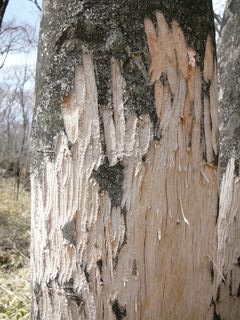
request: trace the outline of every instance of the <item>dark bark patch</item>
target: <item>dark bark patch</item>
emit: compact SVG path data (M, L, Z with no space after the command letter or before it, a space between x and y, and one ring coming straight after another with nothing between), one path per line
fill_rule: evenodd
M136 276L137 274L137 263L136 259L133 259L132 266L132 275Z
M121 214L122 214L124 218L124 222L125 230L124 239L122 245L122 246L126 244L127 242L127 210L125 205L121 210Z
M78 19L73 22L72 24L68 25L66 29L64 30L63 31L61 35L58 39L55 45L58 53L61 48L61 47L65 45L67 41L72 40L78 39L78 40L82 41L82 43L86 42L90 44L97 45L95 44L102 45L105 40L105 27L101 21L98 22L94 21L94 22L85 18L84 15L79 15Z
M204 81L206 80L202 79L202 93L208 97L209 97L210 93L210 90L211 83L210 79L209 81Z
M72 277L69 281L64 283L63 288L65 292L67 299L74 301L78 306L79 307L84 305L84 302L80 294L76 292L76 291L73 286L74 286L74 283Z
M116 255L112 258L113 264L113 269L116 269L117 263L118 265L119 255L120 249L118 248Z
M103 265L103 261L104 260L101 259L97 260L96 264L100 274L100 284L103 285L102 271L104 271L102 269Z
M215 223L217 224L219 215L220 207L220 198L218 194L217 207L216 211L217 215L216 213L216 219Z
M55 290L57 290L55 289L61 286L58 281L59 277L59 272L54 279L50 279L46 284L46 285L48 289L48 293L49 297L52 297L54 289ZM52 303L52 298L51 301Z
M121 245L120 244L117 250L116 254L113 258L113 268L115 269L117 266L121 250L126 243L127 243L126 236L126 230L125 232L124 239Z
M103 269L102 271L103 265L103 261L104 260L101 259L97 260L96 265L97 263L97 267L99 271L100 275L100 285L103 285L103 280L102 275Z
M119 258L120 254L121 251L125 244L126 246L127 242L127 220L126 222L127 216L127 211L125 205L124 208L121 209L121 214L123 215L124 219L124 226L125 228L124 233L124 237L123 241L119 246L117 250L116 254L113 258L113 268L115 269L118 263Z
M53 286L54 280L49 280L51 281L47 282L47 285L46 283L48 290L48 295L51 296L52 296Z
M95 53L94 58L94 63L96 67L95 70L96 74L96 78L98 97L98 102L100 107L108 105L110 105L112 100L111 83L111 55L110 55L105 52L101 52L103 51L99 50Z
M99 259L99 261L98 259L96 263L99 270L100 274L102 274L102 269L103 263L102 259Z
M218 167L219 161L219 154L215 155L217 154L213 153L213 159L212 164L217 167Z
M116 320L120 320L125 319L123 318L127 316L126 306L121 306L118 300L116 299L115 299L112 304L112 310L115 315L116 319Z
M36 283L33 289L33 290L36 300L40 300L39 299L42 294L42 290L40 285Z
M40 305L40 300L42 296L43 295L42 290L40 285L36 283L34 287L33 288L33 293L34 293L37 304L38 305ZM41 315L40 310L38 307L36 318L36 320L41 320ZM32 306L32 312L30 313L34 314L33 303Z
M211 260L210 265L210 269L211 281L213 284L214 280L214 272L213 263Z
M166 73L162 73L159 80L160 80L163 85L169 84L168 83L168 78Z
M121 162L119 162L115 165L114 166L110 166L108 160L106 159L104 164L103 164L95 171L93 173L94 178L96 179L100 186L100 192L105 191L107 191L110 197L111 201L112 207L116 207L120 206L123 193L123 187L124 171L124 167Z
M213 305L214 310L213 319L214 320L224 320L220 318L222 317L217 313L216 308L216 301L220 300L217 298L217 299L215 302L212 298L211 305Z
M214 311L213 320L222 320L221 316L218 314L217 315L216 308L214 308Z
M203 159L207 162L207 157L206 144L205 137L204 120L204 113L202 113L200 121L200 144L202 147L202 155Z
M90 283L90 275L88 271L87 270L87 264L84 269L84 272L87 283Z
M217 290L216 302L220 300L220 285Z
M158 119L154 102L154 87L148 81L144 76L143 72L139 68L132 60L131 58L126 58L123 62L123 76L126 82L126 89L124 96L124 105L126 117L129 114L136 113L138 117L144 114L149 114L151 120L154 128L158 125ZM148 63L142 61L146 61L144 57L145 52L141 53L142 66L146 71L146 75L148 68Z
M229 295L232 296L233 296L232 289L233 282L232 284L233 280L232 279L232 271L231 269L230 275L229 288Z
M239 299L240 295L240 282L239 285L237 293L237 296Z
M239 176L240 175L239 166L239 161L235 162L234 174L237 176ZM240 132L238 136L239 138L240 134Z
M71 221L67 222L62 228L61 231L62 229L63 236L64 238L75 246L76 246L76 239L77 233L76 222L76 218L74 217Z
M240 255L237 259L237 266L240 267Z

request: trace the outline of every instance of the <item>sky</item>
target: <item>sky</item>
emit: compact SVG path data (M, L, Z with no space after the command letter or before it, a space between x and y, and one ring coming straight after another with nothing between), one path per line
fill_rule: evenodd
M6 11L3 22L14 21L14 25L28 25L32 27L36 35L38 35L41 16L41 14L34 4L27 0L10 0L8 5ZM22 65L26 64L36 65L37 50L36 48L31 50L27 53L13 53L9 54L5 62L5 68L13 65ZM42 0L39 0L38 3L41 4Z
M213 0L213 5L214 11L218 14L222 16L223 14L225 4L226 0Z
M14 20L16 25L29 24L35 29L37 34L38 34L41 15L37 8L28 0L10 0L8 5L4 19L5 22L9 21ZM37 53L37 49L35 49L26 54L27 53L15 53L9 54L5 63L6 67L14 65L19 65L27 63L35 66ZM222 16L224 10L225 0L213 0L214 11ZM38 0L39 4L41 4L42 0Z
M34 4L27 0L9 0L9 2L5 15L5 20L14 19L20 24L21 22L25 23L29 23L33 25L39 24L40 15L38 10ZM37 2L41 3L41 0Z

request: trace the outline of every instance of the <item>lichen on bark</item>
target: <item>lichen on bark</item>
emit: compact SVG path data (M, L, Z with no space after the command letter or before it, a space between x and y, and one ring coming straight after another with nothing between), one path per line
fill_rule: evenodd
M189 46L194 48L198 53L197 57L198 63L202 68L206 40L209 33L214 40L214 31L211 2L207 0L194 2L178 0L174 2L168 1L130 1L123 0L110 3L105 0L97 1L77 1L69 0L64 2L44 1L39 47L36 87L36 105L34 113L33 132L33 159L32 164L36 169L46 153L53 159L55 151L54 136L64 128L59 106L66 96L70 94L73 87L74 76L76 65L81 64L83 49L94 53L98 91L99 108L111 103L110 62L112 57L122 61L123 75L127 83L125 94L125 101L124 106L126 114L135 112L138 116L145 113L149 113L156 129L156 137L158 138L156 114L154 106L153 90L147 81L144 73L136 62L136 59L140 59L144 69L148 71L149 59L145 38L143 21L147 17L154 17L155 10L161 10L169 23L175 18L183 29ZM209 15L203 15L206 11Z
M219 68L218 72L219 76L219 86L220 118L221 121L220 126L220 166L221 174L225 171L228 163L231 157L234 157L236 161L236 172L239 176L240 148L239 140L240 132L240 93L239 89L240 75L240 39L239 35L240 31L240 17L239 13L240 9L240 2L235 0L227 1L223 20L223 24L219 49Z

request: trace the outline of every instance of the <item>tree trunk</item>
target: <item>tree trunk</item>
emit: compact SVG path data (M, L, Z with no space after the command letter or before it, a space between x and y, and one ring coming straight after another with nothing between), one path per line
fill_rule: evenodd
M214 29L211 0L147 1L80 1L66 0L52 1L44 0L37 72L36 102L32 138L32 278L33 294L32 319L147 319L192 319L196 320L211 319L216 315L214 276L218 272L216 259L217 239L218 184L216 163L218 154L218 121L216 91Z
M240 187L239 174L240 152L239 136L240 132L240 93L239 88L240 66L240 0L229 0L226 5L223 20L221 43L219 51L219 80L220 88L219 92L221 109L220 142L220 167L222 179L220 197L220 204L218 220L218 241L217 264L219 272L216 274L215 283L217 292L216 297L216 313L220 319L240 319L240 239L239 235L240 225Z

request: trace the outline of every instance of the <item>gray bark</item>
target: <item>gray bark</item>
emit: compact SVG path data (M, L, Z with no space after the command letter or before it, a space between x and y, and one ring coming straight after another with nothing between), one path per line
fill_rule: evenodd
M221 136L221 143L220 166L222 170L226 169L227 164L232 155L236 160L236 169L238 174L239 161L240 159L240 146L238 137L240 133L240 93L237 88L240 80L240 35L239 37L240 29L240 16L239 12L240 8L240 1L234 0L227 2L222 24L222 32L221 43L219 49L219 95L221 107L221 128L220 132Z
M217 316L215 290L218 286L217 236L218 192L217 170L218 144L218 121L216 93L214 27L211 1L102 1L52 1L44 0L37 70L36 97L32 138L32 284L33 288L32 319L39 319L202 319L212 319Z
M219 271L216 280L217 291L215 312L218 319L236 319L240 318L240 241L239 235L240 225L240 204L239 197L240 193L239 182L239 172L240 150L239 138L240 132L240 94L239 90L240 72L240 0L229 0L226 4L222 26L221 41L219 51L219 89L220 111L220 159L219 164L221 183L218 222L218 241L217 262Z

